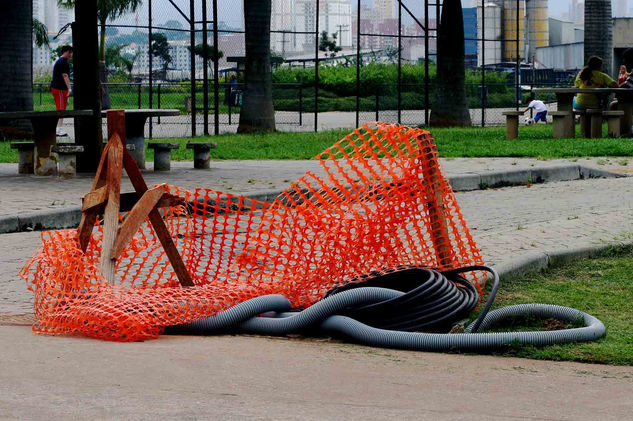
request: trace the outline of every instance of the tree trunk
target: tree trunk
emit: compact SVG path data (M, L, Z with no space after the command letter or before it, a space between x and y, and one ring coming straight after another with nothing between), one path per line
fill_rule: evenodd
M243 95L243 103L240 113L240 122L238 128L238 133L244 133L262 131L275 131L275 119L272 95L272 80L270 54L271 0L244 0L245 34L245 89Z
M596 56L601 57L604 61L604 72L615 77L613 66L613 24L612 17L611 0L585 0L585 24L584 45L585 63L592 56Z
M98 166L102 148L101 103L101 91L98 60L98 52L99 44L97 18L97 1L76 1L75 6L75 21L72 25L74 56L74 109L91 109L95 115L88 117L75 118L75 142L84 146L84 153L79 156L77 166L78 172L94 172Z
M465 49L463 19L461 0L444 0L438 34L437 49L437 73L435 91L435 98L429 123L433 126L451 127L456 126L471 126L471 121L465 87Z
M0 112L15 111L29 111L33 110L32 78L32 1L0 0ZM14 123L2 121L0 125L6 129L0 128L0 132L9 135L19 135L24 131L30 131L31 127L28 121Z

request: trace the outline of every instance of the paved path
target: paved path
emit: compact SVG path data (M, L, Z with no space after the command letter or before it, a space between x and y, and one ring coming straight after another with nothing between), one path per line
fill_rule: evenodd
M166 337L153 341L123 344L102 342L81 338L47 337L34 336L27 327L0 326L0 419L119 419L302 420L620 420L629 419L633 408L633 368L463 355L437 354L378 349L326 341L235 336L205 337Z
M283 189L308 171L318 174L323 174L318 161L213 161L211 170L194 170L192 162L172 162L172 172L152 172L153 163L147 162L148 171L143 174L149 184L168 183L189 189L202 188L214 189L231 193L251 193L263 190L276 190ZM17 212L53 209L71 205L79 205L83 196L89 191L92 181L93 175L79 175L76 179L67 180L51 177L21 176L17 174L17 164L0 164L0 216L15 214ZM491 171L516 170L576 163L601 169L625 173L633 171L633 160L612 158L600 158L573 160L548 160L501 158L470 158L441 160L448 176ZM123 191L131 191L132 187L124 178Z
M633 408L633 368L549 362L479 356L434 354L376 349L328 341L229 336L200 338L165 337L144 343L116 344L81 338L60 338L32 336L29 327L32 297L16 273L39 244L40 232L0 234L0 418L120 419L125 418L244 419L386 419L485 419L616 420L629 418ZM471 230L488 263L501 265L532 252L546 252L602 244L614 244L633 239L633 178L584 180L458 193L458 199ZM216 162L214 170L199 172L183 169L162 175L147 174L149 183L168 181L188 187L196 185L245 191L284 186L316 162ZM66 204L77 203L89 183L89 177L68 181L7 175L15 169L0 165L0 208L4 212L19 212L37 207L57 206L47 200L67 200ZM444 161L448 174L554 165L556 161L482 159ZM628 171L624 164L615 160L598 165L596 161L580 163ZM28 200L37 193L48 198L39 202Z

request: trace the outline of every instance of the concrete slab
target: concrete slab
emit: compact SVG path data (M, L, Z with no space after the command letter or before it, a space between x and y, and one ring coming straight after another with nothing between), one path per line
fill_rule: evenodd
M377 349L328 341L237 336L201 337L167 337L143 343L109 343L80 338L34 336L26 326L2 326L0 330L0 360L2 381L0 385L0 412L4 417L18 419L208 419L321 420L325 419L490 420L520 419L581 420L619 420L628 418L632 409L633 368L550 362L480 356L423 353Z

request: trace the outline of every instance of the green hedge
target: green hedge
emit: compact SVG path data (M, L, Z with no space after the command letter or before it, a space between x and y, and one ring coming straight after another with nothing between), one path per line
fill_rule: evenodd
M354 111L356 107L356 68L352 66L336 65L319 67L319 111ZM376 109L376 94L379 98L379 109L397 109L397 91L398 69L396 64L371 63L360 68L361 111L372 111ZM401 70L401 109L423 109L425 92L424 77L425 73L424 64L404 64ZM273 72L273 84L303 84L302 95L303 100L302 109L307 112L314 111L314 95L315 79L314 68L299 69L283 68ZM488 89L487 107L509 107L515 104L514 87L507 82L507 74L486 72L486 82ZM298 88L288 88L274 87L275 109L295 112L299 109ZM476 71L466 71L466 87L469 106L474 109L481 105L479 87L481 83L481 73ZM436 75L436 66L430 65L429 75L433 80ZM434 83L432 79L429 95L432 102L434 94Z

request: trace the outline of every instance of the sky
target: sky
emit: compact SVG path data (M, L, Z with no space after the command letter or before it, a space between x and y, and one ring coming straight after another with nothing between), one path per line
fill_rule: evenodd
M241 26L242 22L242 0L218 0L219 20L223 21L231 26ZM184 23L185 22L168 0L153 0L153 16L154 24L159 24L171 19L175 19ZM550 16L559 16L568 11L571 0L549 0L549 10ZM423 1L418 0L404 0L403 3L409 7L415 15L422 16ZM148 1L144 0L143 5L137 14L140 25L147 25L147 11ZM185 14L189 15L189 0L172 0ZM124 18L119 20L118 23L134 24L136 15L129 15ZM201 16L201 0L195 0L196 8L196 20L199 20ZM465 8L481 2L481 0L461 0ZM210 21L212 18L212 2L207 0L209 17ZM361 0L361 4L371 5L374 0ZM628 0L629 6L633 3L633 0ZM357 0L352 0L353 7Z

